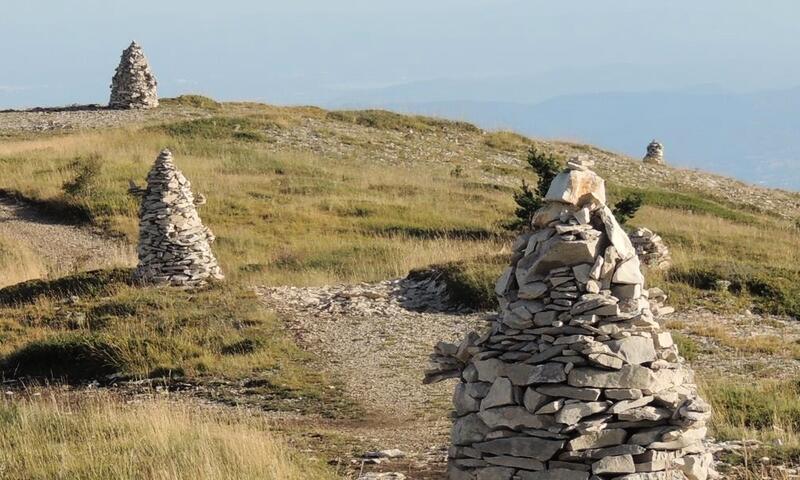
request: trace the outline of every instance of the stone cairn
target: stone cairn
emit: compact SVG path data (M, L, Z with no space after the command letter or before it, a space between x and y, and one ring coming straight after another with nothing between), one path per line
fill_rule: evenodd
M638 228L629 234L629 238L637 253L641 262L649 268L660 270L665 270L670 268L672 263L670 253L668 248L659 235L646 228Z
M648 145L646 154L642 161L646 163L658 165L665 165L664 156L664 149L662 144L656 140L652 140Z
M222 280L224 276L210 247L215 238L211 231L203 225L195 207L206 202L202 195L195 198L191 191L190 183L174 165L171 152L165 149L160 153L148 175L146 188L142 190L132 184L131 192L141 196L138 253L139 263L133 278L141 282L184 287L194 287L204 285L210 280Z
M670 333L663 331L653 315L635 249L605 203L604 181L592 171L587 157L573 158L550 186L544 207L535 214L532 231L517 238L511 262L496 284L501 313L491 320L491 328L482 336L472 332L460 345L440 343L431 358L434 368L425 375L428 383L451 377L461 378L454 392L455 413L447 473L450 480L705 480L712 471L712 458L704 442L710 406L697 395L692 373L678 353Z
M158 107L157 83L142 49L134 40L128 48L123 51L119 65L112 80L109 107L116 109L146 109Z

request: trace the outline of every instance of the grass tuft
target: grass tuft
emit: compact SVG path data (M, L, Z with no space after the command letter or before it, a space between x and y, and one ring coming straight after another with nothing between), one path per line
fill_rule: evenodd
M118 287L131 283L132 269L112 269L83 272L52 280L35 279L0 289L0 305L28 304L38 302L43 296L52 299L64 299L74 296L80 296L89 295L93 296L110 294Z
M106 394L97 394L80 399L44 391L38 396L14 402L0 401L0 477L7 480L46 480L58 478L70 478L88 480L123 480L135 478L157 480L206 480L229 479L252 480L332 480L339 477L321 462L297 454L271 433L266 419L240 410L199 409L183 404L164 401L146 401L127 404Z

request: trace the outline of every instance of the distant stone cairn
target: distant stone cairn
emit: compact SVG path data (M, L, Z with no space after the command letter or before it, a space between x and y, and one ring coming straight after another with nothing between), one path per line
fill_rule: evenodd
M648 145L646 154L642 161L645 163L659 165L665 165L664 156L664 148L662 144L656 140L652 140Z
M545 205L534 215L533 230L517 238L510 263L495 285L501 311L483 336L472 332L460 345L439 343L432 358L434 368L426 373L428 382L450 377L461 378L454 391L454 419L448 469L449 480L707 480L714 462L704 441L711 412L709 405L698 396L692 373L679 354L670 332L663 331L651 308L651 292L643 288L644 280L636 251L606 203L604 180L587 168L592 164L587 158L576 158L554 179L545 198Z
M128 48L123 51L119 65L112 80L109 107L116 109L146 109L158 107L157 83L142 49L134 40Z
M205 202L201 194L197 200L192 193L189 182L173 163L171 151L165 149L160 154L148 175L146 189L131 189L141 197L138 253L139 263L133 278L139 282L184 287L202 286L211 280L222 280L224 276L209 245L215 240L212 232L203 225L195 207Z

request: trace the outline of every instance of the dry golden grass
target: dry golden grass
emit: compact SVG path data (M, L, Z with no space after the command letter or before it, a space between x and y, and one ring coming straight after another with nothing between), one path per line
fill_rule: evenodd
M272 434L264 417L243 411L204 409L163 401L145 401L141 403L121 403L108 395L98 394L70 398L45 390L39 396L12 402L0 400L0 478L11 480L51 480L55 479L96 480L132 479L153 480L321 480L339 478L320 462L297 455Z
M34 255L28 247L15 239L0 234L0 287L11 285L30 279L42 277L46 275L46 269L41 260Z
M3 187L33 199L52 200L89 211L95 222L134 241L137 227L137 201L125 193L129 178L141 182L160 148L171 146L178 165L193 183L194 190L208 196L208 204L199 211L202 217L217 235L216 251L228 276L253 282L289 284L313 284L375 280L404 275L407 271L433 263L492 253L499 250L501 241L490 238L500 232L497 225L511 207L511 197L494 190L477 191L464 180L451 177L449 166L427 167L424 173L407 166L379 165L367 159L329 159L306 153L272 153L253 143L174 138L152 130L127 129L0 143L0 163L4 168ZM77 166L91 157L99 158L100 168L86 197L70 197L62 191L63 184L75 178Z

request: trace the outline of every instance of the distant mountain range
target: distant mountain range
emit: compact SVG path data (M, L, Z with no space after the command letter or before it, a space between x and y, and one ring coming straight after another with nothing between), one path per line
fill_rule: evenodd
M505 79L495 90L503 100L489 100L491 93L485 82L472 85L454 81L424 82L362 92L360 102L353 96L329 103L338 107L373 107L466 120L488 129L511 129L531 136L587 142L636 157L643 157L647 143L656 138L665 145L666 159L672 165L700 169L732 176L751 183L800 191L800 88L750 93L732 93L711 85L691 86L671 91L635 91L561 95L542 100L535 99L541 92L527 94L532 101L526 102L523 94L537 89L523 89L519 81ZM619 79L609 74L599 82L600 86L609 86ZM554 90L576 90L581 84L567 82ZM553 91L554 79L540 80ZM458 100L457 95L467 93L471 100ZM630 77L623 84L631 86Z

